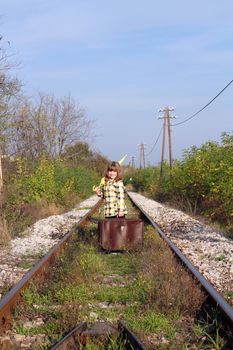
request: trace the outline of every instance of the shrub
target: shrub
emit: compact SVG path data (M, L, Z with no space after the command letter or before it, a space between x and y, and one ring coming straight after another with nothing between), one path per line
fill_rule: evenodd
M150 194L155 192L157 191L159 175L159 171L158 168L154 167L150 167L148 168L135 170L127 174L124 178L124 183L126 184L131 183L136 191L141 192L146 192Z
M127 178L132 177L132 183L136 191L142 191L147 193L157 200L165 201L177 202L182 209L186 208L193 213L199 213L203 214L212 220L228 225L229 231L233 230L232 229L233 203L232 199L233 187L233 134L227 133L222 133L221 143L209 141L198 148L194 147L184 151L182 160L174 162L172 177L170 174L168 163L164 165L163 179L159 179L159 167L136 170L132 173L127 175Z
M4 212L7 222L10 223L10 231L18 233L26 227L42 217L51 216L51 207L56 213L71 207L81 200L91 195L93 185L99 183L99 175L92 170L83 167L69 168L59 159L53 160L43 157L35 164L28 164L24 158L17 159L16 164L16 170L13 176L9 180L6 189L7 194L4 206Z

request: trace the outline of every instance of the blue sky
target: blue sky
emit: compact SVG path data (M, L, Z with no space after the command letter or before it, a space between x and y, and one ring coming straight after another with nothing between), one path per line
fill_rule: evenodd
M180 122L196 112L212 99L233 77L233 0L191 1L183 0L158 2L154 0L113 0L65 0L1 0L0 13L0 28L5 41L10 40L10 50L21 64L15 72L24 83L24 90L27 95L35 95L37 91L53 94L58 97L70 94L85 109L89 118L95 121L94 133L96 137L90 146L113 160L118 159L127 152L129 161L133 155L139 162L139 144L145 143L146 161L156 165L160 161L162 136L154 149L150 153L162 126L162 120L158 118L158 109L168 106L175 108L176 123ZM223 94L201 113L191 120L172 129L173 158L181 158L183 150L195 145L199 146L209 140L220 141L221 132L231 132L233 128L233 83ZM168 145L166 144L166 158L168 158Z

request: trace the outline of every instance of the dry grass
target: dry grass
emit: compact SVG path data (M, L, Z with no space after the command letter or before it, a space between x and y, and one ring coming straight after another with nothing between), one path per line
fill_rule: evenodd
M11 236L8 230L6 220L2 217L0 217L0 246L2 246L8 244L11 239Z
M151 226L145 226L145 237L143 251L132 254L100 254L97 247L96 229L96 225L91 223L78 230L78 234L73 239L72 243L62 255L50 268L44 280L35 284L35 289L28 290L24 298L29 311L26 315L24 310L19 313L20 317L16 322L18 324L28 317L29 313L31 318L42 317L44 321L43 329L38 327L31 334L40 332L53 339L59 337L80 322L85 321L92 322L94 317L114 322L122 317L131 329L141 335L146 336L142 341L148 341L148 349L198 349L198 347L188 347L197 343L202 345L202 340L198 339L193 330L195 317L205 297L188 273L181 268L168 247L155 232ZM167 348L160 344L162 338L168 343ZM200 347L200 349L209 349L208 343L206 347ZM109 305L107 309L102 305ZM35 303L39 308L35 309ZM25 332L25 328L20 330Z
M24 207L24 214L30 217L31 217L34 222L40 219L48 217L53 215L57 215L62 213L62 209L64 208L58 206L55 204L49 204L42 202L40 204L36 204Z
M8 223L8 231L11 232L12 236L17 236L27 228L39 220L53 215L57 215L64 212L64 208L58 206L54 204L49 204L42 202L41 203L27 204L22 204L8 209L8 215L6 212L6 216Z
M145 245L143 253L142 264L140 268L143 276L154 280L154 285L151 290L149 305L156 309L166 313L172 312L173 313L177 311L179 313L187 312L192 315L198 310L203 302L204 295L199 286L194 281L192 277L184 270L182 266L178 264L176 259L164 241L153 235L153 232L147 235L147 239L145 241ZM151 259L147 259L149 255Z

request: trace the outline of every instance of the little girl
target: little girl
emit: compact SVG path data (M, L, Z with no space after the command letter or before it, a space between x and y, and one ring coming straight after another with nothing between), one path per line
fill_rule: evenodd
M97 195L104 198L104 216L107 218L117 218L115 217L124 218L127 213L124 197L124 185L122 179L120 164L116 162L112 162L108 167L106 172L105 177L104 185L95 189Z

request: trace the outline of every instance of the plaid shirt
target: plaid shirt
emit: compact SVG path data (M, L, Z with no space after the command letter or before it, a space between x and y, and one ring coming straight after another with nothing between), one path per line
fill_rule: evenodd
M104 216L106 217L117 216L119 212L119 211L125 213L123 214L127 214L127 212L124 199L124 185L122 180L116 181L109 179L108 179L102 189L102 193L104 200L105 204L104 205Z

